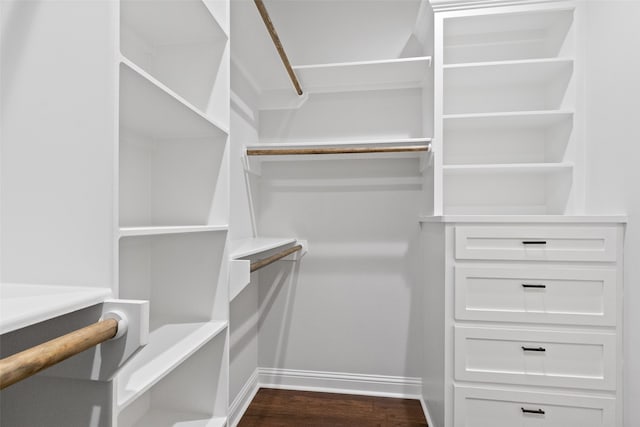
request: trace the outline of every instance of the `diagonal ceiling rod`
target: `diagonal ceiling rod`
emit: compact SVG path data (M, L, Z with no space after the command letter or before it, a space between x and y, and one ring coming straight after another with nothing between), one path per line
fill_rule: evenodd
M259 12L270 35L287 72L298 95L302 95L303 93L301 86L285 52L282 44L265 6L263 0L254 0Z

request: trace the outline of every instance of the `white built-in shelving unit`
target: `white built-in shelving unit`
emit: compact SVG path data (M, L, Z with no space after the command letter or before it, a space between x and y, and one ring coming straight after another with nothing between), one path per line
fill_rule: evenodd
M576 31L573 6L568 2L555 2L550 5L532 5L525 11L516 7L500 7L438 12L435 24L435 48L434 75L435 85L434 188L433 214L564 214L579 211L582 183L581 144L576 89L579 85L579 50L575 44Z
M120 4L119 191L118 273L120 298L150 300L149 341L118 373L115 379L115 412L118 426L170 426L184 423L196 426L224 426L227 417L228 350L228 273L226 247L229 213L228 141L229 125L229 69L228 2L195 0L153 2L121 0Z
M347 91L416 88L421 87L427 82L428 72L431 65L431 57L427 56L378 60L336 63L305 65L293 66L294 70L298 76L306 92L313 93L340 92Z

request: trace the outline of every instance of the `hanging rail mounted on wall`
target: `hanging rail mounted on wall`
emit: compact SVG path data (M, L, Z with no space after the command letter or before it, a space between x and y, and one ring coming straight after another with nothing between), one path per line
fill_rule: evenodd
M298 95L304 95L298 79L291 65L274 25L264 4L263 0L254 0L259 12L272 40L295 89Z
M0 359L0 390L38 373L71 357L111 339L121 337L126 331L128 321L122 313L110 313L105 315L105 319L10 356Z
M285 155L317 155L340 154L355 154L378 153L422 152L428 152L431 148L430 144L422 145L393 146L345 147L319 147L297 148L247 148L246 153L249 156L266 156L270 155L274 156Z
M269 257L252 262L250 266L250 272L253 272L259 269L269 265L296 252L303 250L303 246L299 244L289 248L285 249Z

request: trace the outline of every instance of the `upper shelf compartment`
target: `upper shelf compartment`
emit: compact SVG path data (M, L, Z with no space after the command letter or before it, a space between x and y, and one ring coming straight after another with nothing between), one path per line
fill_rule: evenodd
M475 62L515 60L557 57L572 54L574 34L573 23L573 9L568 6L560 5L558 8L536 12L520 13L500 13L501 9L496 9L496 12L482 16L467 16L447 18L444 31L444 64L453 64Z
M311 93L321 93L366 90L412 88L422 87L425 83L427 72L431 65L431 56L370 61L294 66L294 70L298 76L305 91Z
M184 138L193 138L226 139L227 129L204 115L178 95L131 62L123 58L120 67L120 94L121 102L120 121L121 127L149 137L161 139Z
M537 111L567 109L573 108L572 97L572 81L574 62L572 58L552 58L546 59L474 63L444 66L444 89L446 93L444 108L444 114L485 113L517 111Z
M227 96L229 75L224 58L228 54L227 47L228 37L221 24L226 21L226 16L217 16L213 14L226 15L226 11L208 7L203 0L167 0L159 1L137 0L121 0L121 53L151 75L186 99L200 110L224 123L228 123L228 110L211 101Z

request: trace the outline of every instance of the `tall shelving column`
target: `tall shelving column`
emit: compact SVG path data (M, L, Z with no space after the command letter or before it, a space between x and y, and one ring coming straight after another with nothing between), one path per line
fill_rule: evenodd
M434 215L515 214L580 214L583 203L583 155L579 98L580 76L576 5L570 1L544 2L501 6L502 2L491 2L490 7L461 6L445 1L434 1L435 21L435 46L434 65L435 91L435 186Z
M180 0L156 1L120 0L119 124L119 151L118 168L119 208L118 259L119 297L150 300L150 342L119 371L114 384L114 417L119 427L166 426L182 423L197 426L222 426L226 424L228 400L228 264L226 247L229 216L228 126L229 122L229 0Z

